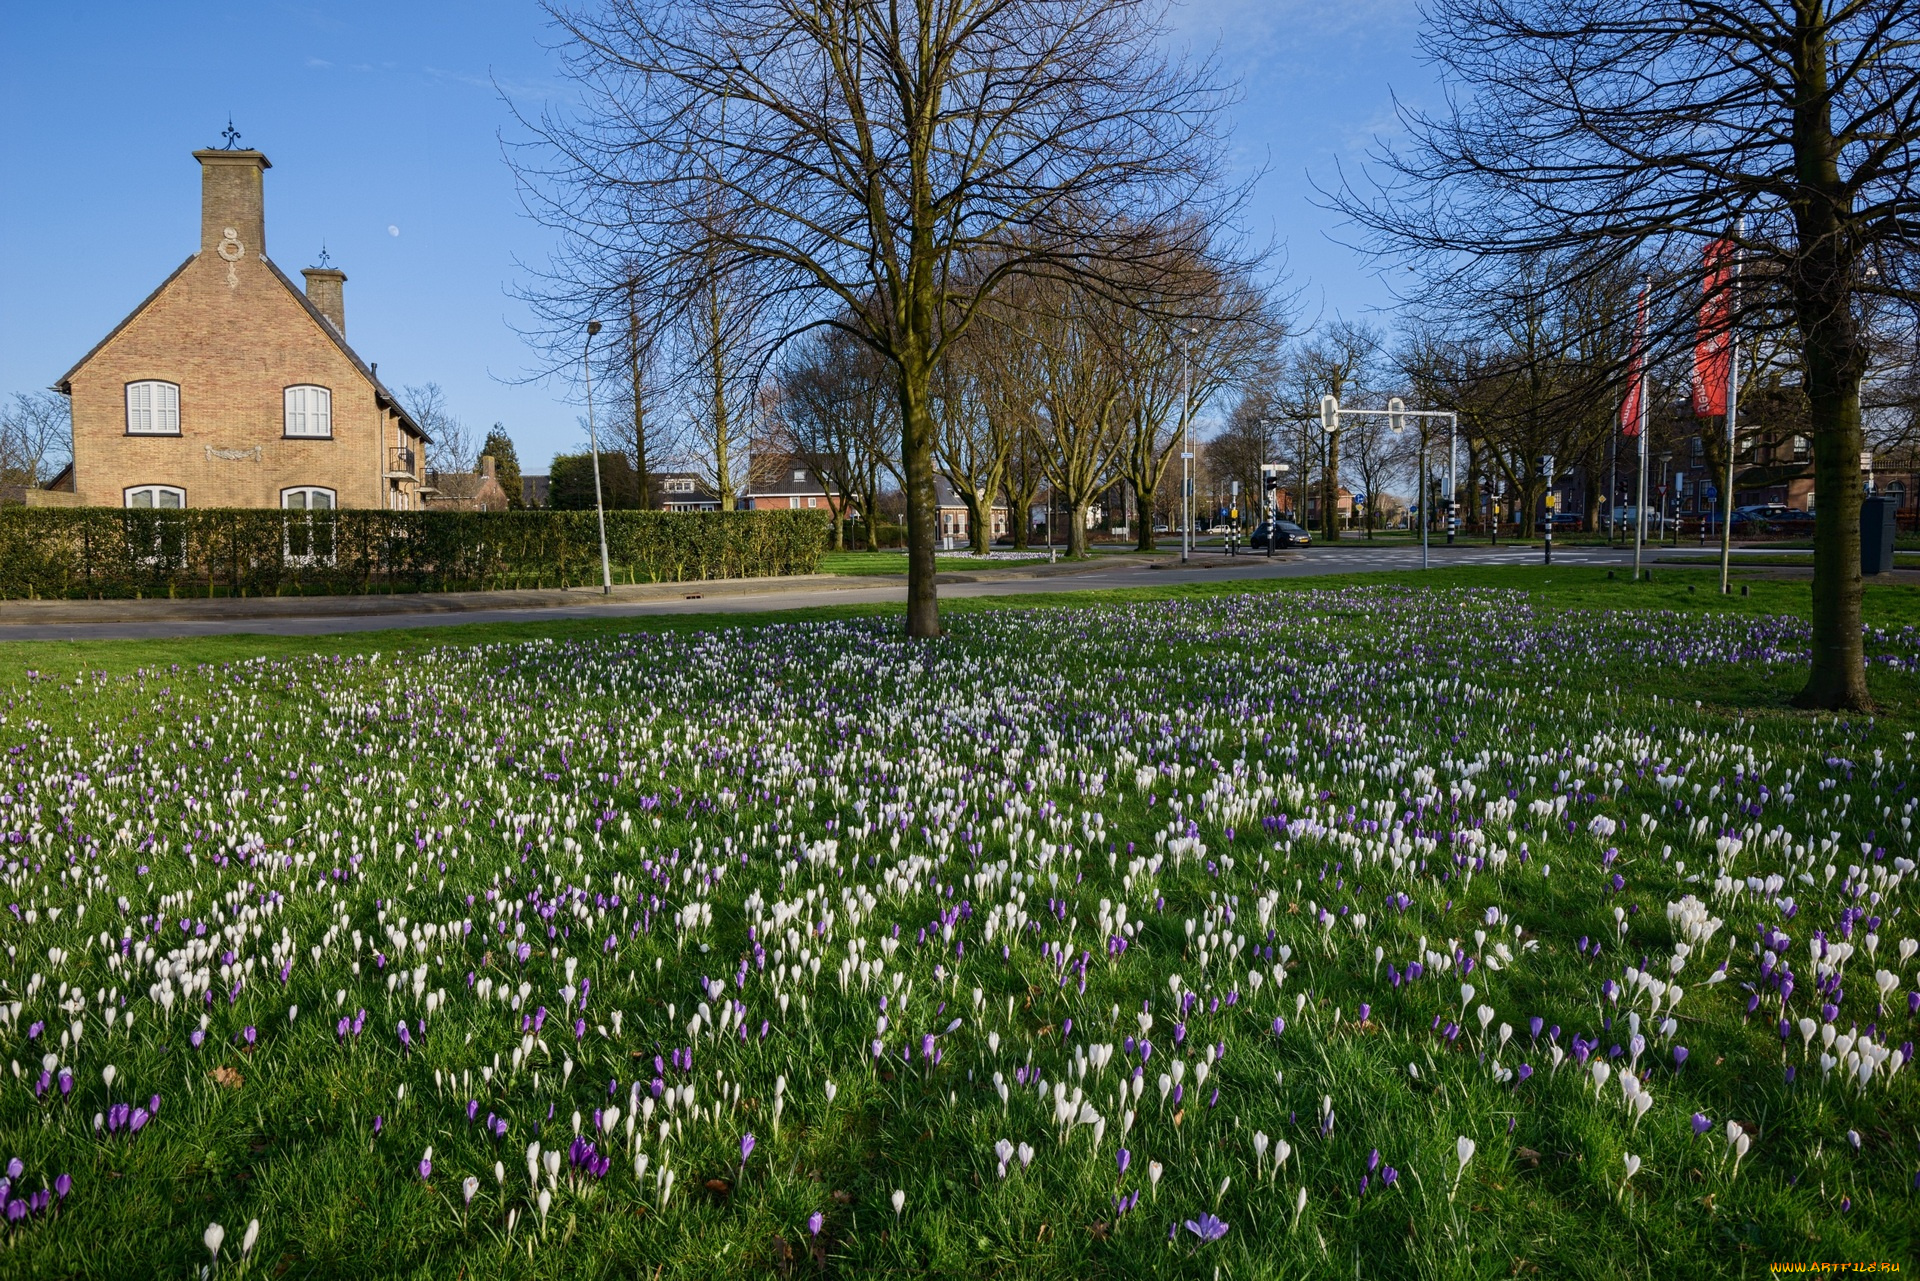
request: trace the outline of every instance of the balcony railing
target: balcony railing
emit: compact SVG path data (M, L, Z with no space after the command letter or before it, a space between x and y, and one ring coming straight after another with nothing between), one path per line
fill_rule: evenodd
M403 447L389 448L389 464L387 472L388 477L417 477L418 456L414 450Z

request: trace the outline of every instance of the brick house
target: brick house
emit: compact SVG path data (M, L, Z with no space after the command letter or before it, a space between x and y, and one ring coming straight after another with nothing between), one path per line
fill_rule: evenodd
M202 227L198 249L55 384L71 401L74 463L66 485L86 505L167 507L420 508L426 434L344 338L343 271L326 266L305 269L303 292L265 255L263 183L268 158L253 150L194 151L202 172Z
M474 472L444 472L432 471L427 474L427 484L420 489L427 510L483 511L503 511L509 508L508 495L498 479L496 459L483 454L478 460L478 470Z
M841 501L817 470L799 459L777 456L752 459L749 468L749 483L740 505L753 510L819 510L836 513Z

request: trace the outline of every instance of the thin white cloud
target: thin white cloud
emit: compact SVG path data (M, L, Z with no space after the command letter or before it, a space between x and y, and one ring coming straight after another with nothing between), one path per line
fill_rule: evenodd
M322 69L330 69L334 64L327 60L316 57L308 57L305 61L305 65L311 68Z

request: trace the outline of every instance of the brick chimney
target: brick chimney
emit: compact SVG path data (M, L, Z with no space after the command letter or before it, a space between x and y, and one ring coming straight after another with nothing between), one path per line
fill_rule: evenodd
M495 458L489 455L483 455L478 458L480 476L482 480L497 480L497 466Z
M205 254L219 254L223 244L238 243L238 254L230 248L222 256L231 261L265 255L264 226L263 173L271 164L260 151L208 149L192 153L202 166L203 213L200 251Z
M346 278L344 271L329 267L311 267L303 269L306 294L315 307L329 320L340 335L344 337L344 311L343 288Z

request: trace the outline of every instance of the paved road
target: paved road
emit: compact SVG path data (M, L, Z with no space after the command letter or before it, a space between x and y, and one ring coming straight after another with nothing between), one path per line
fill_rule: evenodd
M583 591L580 604L554 607L468 610L464 612L282 618L180 619L86 623L0 625L0 641L176 638L224 634L315 635L485 623L638 616L753 613L831 605L856 605L905 601L904 581L891 577L872 584L748 592L703 598L598 603ZM1187 567L1155 567L1117 558L1114 566L1070 575L1025 577L943 584L943 598L1035 595L1223 580L1256 580L1419 568L1419 547L1364 548L1348 545L1337 548L1314 548L1267 557L1253 554L1230 558L1209 553ZM1538 565L1542 558L1538 548L1434 546L1432 565ZM1555 552L1555 565L1630 565L1631 551L1570 547Z

